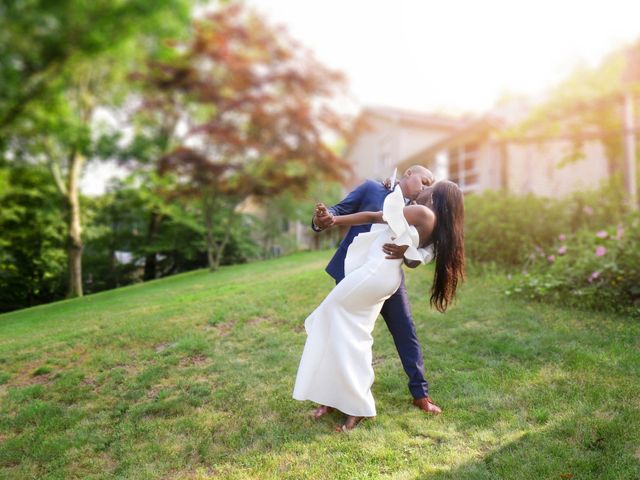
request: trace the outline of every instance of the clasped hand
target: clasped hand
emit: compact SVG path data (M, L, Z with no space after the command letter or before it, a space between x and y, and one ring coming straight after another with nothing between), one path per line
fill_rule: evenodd
M335 223L334 215L331 213L323 203L317 203L315 207L314 220L315 225L322 230L332 227ZM386 256L385 259L403 259L408 246L404 245L397 245L393 243L385 243L382 248Z
M333 226L335 222L333 214L331 213L323 203L317 203L315 209L314 218L314 222L316 226L322 230Z

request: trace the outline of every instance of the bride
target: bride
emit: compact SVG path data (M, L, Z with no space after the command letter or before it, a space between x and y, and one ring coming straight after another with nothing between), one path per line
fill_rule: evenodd
M363 418L376 416L376 408L371 389L374 379L372 364L373 327L384 302L400 285L402 259L387 260L381 246L386 243L408 246L404 256L411 260L422 261L422 256L416 251L419 247L432 244L435 252L435 269L430 304L443 313L454 298L458 281L464 277L464 256L463 229L464 209L462 192L454 182L441 181L415 199L418 204L405 207L402 192L398 186L385 198L382 212L364 212L334 217L334 225L374 224L370 232L359 234L350 246L345 261L345 277L305 321L305 329L308 335L297 374L293 395L296 400L312 400L330 410L337 409L346 414L347 418L342 430L353 429Z

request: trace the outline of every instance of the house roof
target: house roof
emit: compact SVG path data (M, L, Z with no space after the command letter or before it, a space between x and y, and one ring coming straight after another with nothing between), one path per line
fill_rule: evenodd
M468 140L470 138L482 133L491 131L502 126L503 122L500 118L494 115L489 114L469 122L441 140L416 153L402 163L408 165L416 163L420 163L426 158L436 155L439 151Z
M469 118L458 118L437 113L426 113L384 106L365 106L354 121L349 141L343 153L344 158L348 156L354 143L354 139L362 132L372 127L366 120L376 118L386 120L393 123L397 122L403 125L412 126L432 130L436 129L446 132L454 132L461 128L469 122Z
M456 130L466 123L468 120L437 113L426 113L391 107L381 106L366 106L359 115L359 119L369 116L380 118L395 122L428 128L437 128L449 130Z

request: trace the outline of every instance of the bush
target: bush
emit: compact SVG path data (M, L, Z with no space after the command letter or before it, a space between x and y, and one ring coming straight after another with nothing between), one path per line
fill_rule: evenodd
M553 300L562 304L592 309L614 311L640 317L640 214L636 213L627 215L618 225L604 229L596 230L585 228L574 234L559 235L554 246L545 250L539 249L530 256L525 272L514 280L514 286L506 294L514 294L540 300Z
M527 260L529 253L536 248L546 248L552 245L555 239L567 226L567 212L560 201L537 197L532 195L520 196L494 191L486 191L465 198L465 246L467 259L475 263L493 263L501 267L511 270L521 267Z
M66 286L65 224L60 212L62 208L62 200L50 178L50 174L45 168L22 164L0 169L0 312L4 312L48 302L64 297Z
M624 190L620 185L619 179L614 178L597 190L578 192L561 199L552 199L530 195L520 196L504 192L488 191L465 197L465 245L467 258L474 263L491 263L508 270L520 270L528 260L532 252L547 251L553 246L560 234L574 233L582 229L602 229L619 223L627 212L625 201Z

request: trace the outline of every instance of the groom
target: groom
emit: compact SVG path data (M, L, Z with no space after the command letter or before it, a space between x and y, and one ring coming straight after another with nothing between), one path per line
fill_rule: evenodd
M421 347L416 334L403 275L400 287L383 305L381 313L393 338L404 369L409 378L408 386L413 399L413 404L425 412L437 414L441 413L441 409L433 402L428 393L428 383L424 377L424 361ZM365 211L381 211L384 200L395 186L367 180L350 193L340 203L328 208L321 203L317 205L312 222L313 231L319 232L333 225L333 216L350 214ZM433 173L424 167L417 165L408 168L398 183L407 203L413 201L422 190L431 186L434 181ZM325 270L339 283L344 277L344 263L348 247L359 233L368 232L372 225L358 225L350 228ZM393 244L384 244L383 249L389 259L402 259L407 247ZM320 417L333 409L322 405L315 413L316 418ZM430 252L419 249L426 263L430 261L432 256ZM414 269L420 263L404 261L407 265Z

